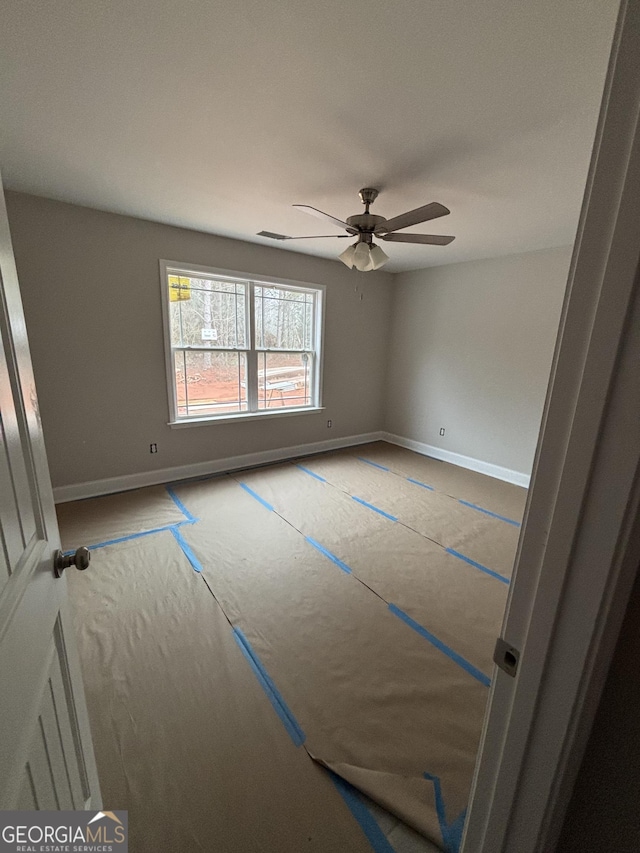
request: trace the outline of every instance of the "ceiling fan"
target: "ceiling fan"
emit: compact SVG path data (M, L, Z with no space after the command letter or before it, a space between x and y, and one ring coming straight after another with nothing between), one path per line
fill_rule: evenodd
M433 202L387 220L383 217L369 212L370 205L374 202L380 192L374 188L364 188L359 191L360 198L365 207L365 213L352 216L343 221L308 205L292 205L296 208L346 230L348 234L340 235L314 235L310 237L292 237L262 230L258 235L278 240L309 239L335 237L343 238L357 236L357 241L346 249L338 258L349 268L354 267L360 271L379 270L389 259L382 249L372 241L374 237L384 241L426 244L433 245L447 245L456 239L452 236L431 235L410 233L406 234L396 233L401 229L450 214L450 210L441 204Z

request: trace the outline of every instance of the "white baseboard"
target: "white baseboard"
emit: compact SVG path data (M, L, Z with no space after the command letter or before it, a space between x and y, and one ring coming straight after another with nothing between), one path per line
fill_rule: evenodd
M525 488L529 487L530 475L440 448L407 438L384 432L381 437L385 441L436 459L457 465Z
M61 503L125 491L143 487L249 468L293 458L366 443L383 439L385 435L382 431L331 439L318 442L241 455L203 462L97 480L57 487L53 489L55 503Z
M276 462L297 457L383 440L436 459L444 461L527 488L530 480L529 475L386 432L379 431L327 440L186 465L57 487L53 489L55 503L61 503L125 491L152 485L167 483L214 474L220 474Z

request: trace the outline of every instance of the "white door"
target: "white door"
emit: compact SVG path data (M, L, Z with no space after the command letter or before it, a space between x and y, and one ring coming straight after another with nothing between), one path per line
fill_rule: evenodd
M53 555L60 544L24 320L2 186L0 181L0 800L0 810L27 809L68 809L101 808L101 803L87 713L67 601L66 579L53 576Z

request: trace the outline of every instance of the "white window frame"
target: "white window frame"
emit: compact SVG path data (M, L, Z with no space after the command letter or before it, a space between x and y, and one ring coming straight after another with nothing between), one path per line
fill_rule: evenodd
M209 267L167 260L160 260L160 273L166 373L169 411L169 427L196 426L222 422L307 414L322 411L322 389L324 346L324 318L325 286L316 284ZM174 348L171 342L168 276L185 275L211 277L220 280L247 284L246 311L247 348L218 348L245 354L248 411L199 417L178 415L177 394L174 364ZM254 290L256 286L277 286L281 288L313 293L315 298L314 313L314 340L312 376L313 397L310 405L277 409L258 409L258 355L263 352L296 353L310 350L286 350L271 348L259 348L255 347L256 335ZM200 351L197 347L179 347L181 351L186 350ZM216 351L214 347L206 351Z

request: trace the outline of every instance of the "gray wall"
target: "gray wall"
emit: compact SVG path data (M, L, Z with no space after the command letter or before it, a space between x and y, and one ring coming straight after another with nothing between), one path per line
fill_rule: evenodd
M567 247L485 260L448 265L397 275L395 281L387 386L386 429L395 434L527 474L531 469L549 375L572 249ZM440 438L439 427L445 427L445 436Z
M7 201L54 487L370 432L384 428L398 435L528 474L531 468L570 257L570 247L402 273L354 273L336 262L10 192ZM169 429L158 264L161 258L327 285L323 413ZM149 454L149 443L158 443L158 455Z
M368 432L381 429L392 276L383 272L355 274L339 263L20 194L7 192L8 211L28 330L53 484L60 486ZM160 258L326 285L324 385L324 413L173 429L169 429L158 263ZM149 443L158 443L158 455L149 454ZM325 426L328 417L334 422L331 431Z

